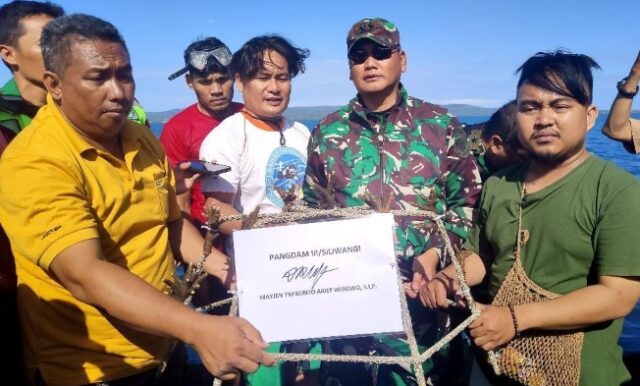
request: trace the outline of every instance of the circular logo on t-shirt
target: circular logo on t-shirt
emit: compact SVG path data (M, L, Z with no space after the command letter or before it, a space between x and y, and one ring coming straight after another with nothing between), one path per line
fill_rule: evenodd
M297 194L301 189L305 173L306 163L306 159L304 155L294 148L284 146L280 146L274 150L269 158L267 166L265 179L266 193L267 198L275 205L281 208L284 207L284 202L278 191L287 192L293 191Z

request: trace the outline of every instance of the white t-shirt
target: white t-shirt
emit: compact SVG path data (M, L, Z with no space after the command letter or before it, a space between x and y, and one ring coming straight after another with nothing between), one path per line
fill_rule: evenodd
M307 127L297 122L292 123L285 119L282 131L285 139L285 146L280 145L280 132L258 128L240 112L227 118L208 134L200 147L200 159L230 166L232 170L217 177L208 177L201 180L203 192L215 192L234 193L233 206L241 213L248 214L259 206L261 213L275 213L280 212L285 203L274 188L276 186L287 191L293 186L300 195L306 167L306 151L310 133Z

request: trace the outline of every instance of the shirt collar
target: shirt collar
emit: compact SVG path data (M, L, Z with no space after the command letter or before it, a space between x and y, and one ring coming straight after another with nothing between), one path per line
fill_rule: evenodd
M389 109L386 111L391 111L399 107L405 103L408 96L407 92L401 82L398 86L399 87L399 91L397 95L396 103ZM356 97L351 100L350 103L354 111L358 113L362 113L366 114L371 112L366 107L361 101L360 94L357 94Z
M0 92L4 96L14 97L19 98L21 99L21 95L14 78L13 77L5 83Z
M98 152L100 150L87 142L72 125L64 115L53 99L51 94L47 94L47 103L42 109L51 114L58 123L61 131L66 134L75 149L81 154L87 151L92 150ZM136 128L135 124L127 120L126 124L120 133L120 138L125 152L128 147L126 143L137 143L142 136L142 131Z

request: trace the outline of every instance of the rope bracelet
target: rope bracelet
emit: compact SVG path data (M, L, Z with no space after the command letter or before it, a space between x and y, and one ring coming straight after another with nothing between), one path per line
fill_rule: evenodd
M514 308L514 306L510 304L507 305L507 306L510 312L513 323L514 328L515 332L515 337L521 336L520 335L520 331L519 327Z

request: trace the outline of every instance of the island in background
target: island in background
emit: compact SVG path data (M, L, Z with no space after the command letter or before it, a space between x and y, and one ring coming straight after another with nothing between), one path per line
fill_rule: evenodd
M307 107L289 107L284 114L288 119L296 121L307 121L312 120L317 121L323 118L329 114L337 110L340 106L311 106ZM463 104L451 104L442 106L446 108L455 116L490 116L496 109ZM167 111L155 112L146 112L150 123L159 123L164 124L174 115L178 113L182 109L172 109Z
M296 121L318 121L336 110L341 106L310 106L308 107L289 107L284 114L288 119ZM454 115L460 117L488 117L498 109L464 104L446 104L441 106L446 108ZM172 109L167 111L155 112L146 112L150 123L157 123L164 124L173 116L178 113L182 109ZM600 115L606 115L609 110L600 110ZM640 111L634 111L635 114Z

